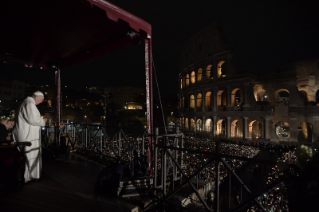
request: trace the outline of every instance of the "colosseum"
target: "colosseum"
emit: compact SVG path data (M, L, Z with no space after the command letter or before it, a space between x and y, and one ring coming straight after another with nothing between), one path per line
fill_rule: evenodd
M289 65L282 71L261 73L263 74L240 73L235 67L232 53L224 38L221 30L217 25L213 24L193 36L184 46L180 61L179 86L179 107L180 127L182 131L209 138L218 137L241 140L264 140L274 142L313 142L319 138L319 58L299 61Z

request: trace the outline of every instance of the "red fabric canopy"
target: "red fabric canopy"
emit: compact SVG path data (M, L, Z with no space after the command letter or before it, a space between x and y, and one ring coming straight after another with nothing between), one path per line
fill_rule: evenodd
M1 11L0 14L1 19L0 26L1 30L0 45L0 57L8 62L22 62L32 66L37 66L48 67L54 65L62 67L92 58L96 56L100 56L107 52L111 52L116 48L122 48L129 43L137 43L141 40L151 36L151 25L143 20L118 7L115 5L104 0L34 0L30 1L22 0L2 0L0 4ZM133 38L127 35L132 32L139 34Z

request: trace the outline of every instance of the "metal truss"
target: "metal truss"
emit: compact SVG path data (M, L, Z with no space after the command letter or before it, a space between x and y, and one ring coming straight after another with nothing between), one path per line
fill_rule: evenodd
M276 184L269 185L262 193L254 194L240 178L226 160L226 159L234 159L249 162L249 161L257 163L276 165L275 161L262 160L253 158L242 157L233 155L223 154L220 150L220 145L223 143L229 143L230 141L222 140L224 141L215 142L215 147L214 151L208 151L196 150L183 147L186 138L181 134L173 134L171 135L156 135L155 142L155 155L154 159L155 163L155 167L159 167L155 171L155 175L154 186L161 189L163 194L162 204L171 204L176 205L175 201L171 201L172 197L178 193L183 187L187 185L191 188L191 192L195 193L198 199L201 204L201 208L207 211L220 211L220 185L221 181L220 176L220 165L223 164L228 171L229 187L229 201L228 206L230 211L238 211L252 202L253 202L263 211L267 210L257 201L257 197L267 191L267 189L274 187ZM215 184L215 201L214 208L208 205L206 200L198 193L198 183L196 186L194 182L198 181L198 174L210 166L215 166L214 170L216 175ZM209 158L200 164L197 169L193 174L189 175L185 172L185 167L183 170L183 153L203 155ZM240 185L241 190L240 203L234 208L230 210L231 182L232 175ZM245 202L242 202L242 189L249 194L250 199ZM184 210L188 210L188 209L179 205ZM162 157L157 157L159 153ZM160 180L157 179L159 176Z

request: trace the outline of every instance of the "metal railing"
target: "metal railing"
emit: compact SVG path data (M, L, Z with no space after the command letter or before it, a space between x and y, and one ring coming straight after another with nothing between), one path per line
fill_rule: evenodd
M65 146L70 146L72 150L77 148L81 148L101 155L115 158L119 160L129 161L133 157L132 152L136 151L140 157L140 155L148 155L149 145L146 131L143 131L133 137L131 134L125 132L125 129L119 127L115 128L106 126L102 124L79 123L74 122L61 123L60 133L61 139L60 144L57 144L55 136L56 136L54 127L47 127L42 129L42 139L43 145L50 145L55 144Z

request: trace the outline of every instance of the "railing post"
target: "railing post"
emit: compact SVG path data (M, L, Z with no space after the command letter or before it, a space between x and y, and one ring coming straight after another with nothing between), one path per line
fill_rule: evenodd
M229 176L229 193L228 206L229 210L231 207L231 202L230 204L231 198L231 175L232 175L230 171Z
M102 154L103 143L102 145L103 141L103 136L102 138L103 130L103 126L101 123L100 128L100 151ZM102 155L101 156L102 158Z
M167 137L163 137L163 142L162 157L162 168L161 166L162 170L162 187L164 195L166 195L166 141Z
M219 212L219 189L220 173L220 160L219 156L220 152L220 142L216 142L216 151L217 155L215 169L216 167L216 210L214 211Z
M85 128L85 146L87 149L87 141L88 131L87 133L88 129L87 127L88 127L87 119L86 121Z
M155 129L155 137L154 141L155 139L154 154L154 188L158 187L157 186L157 170L158 172L157 167L157 152L158 136L159 130L157 126ZM144 148L144 141L143 143L143 150ZM143 142L144 140L144 135L143 137Z
M180 167L183 167L183 152L184 151L180 150ZM182 135L180 147L181 149L185 148L183 146L184 140L184 136ZM182 173L181 171L180 178L180 183L182 183Z
M118 137L119 141L117 142L119 142L118 147L119 145L119 151L118 149L119 153L119 157L121 157L121 132L120 130L118 134L119 136Z

